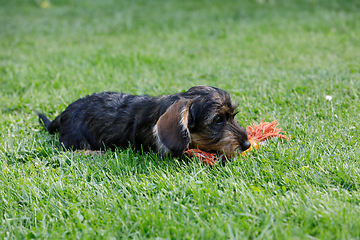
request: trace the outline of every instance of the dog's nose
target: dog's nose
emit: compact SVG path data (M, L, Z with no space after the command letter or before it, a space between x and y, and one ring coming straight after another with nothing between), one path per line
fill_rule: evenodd
M248 149L248 147L249 149L251 145L249 141L246 141L242 143L241 146L241 150L244 151Z

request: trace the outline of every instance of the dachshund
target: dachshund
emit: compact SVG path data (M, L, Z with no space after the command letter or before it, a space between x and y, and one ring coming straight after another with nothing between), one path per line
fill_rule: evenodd
M137 150L152 151L162 156L170 155L175 156L181 156L188 148L196 148L209 152L222 154L229 158L233 157L238 152L244 151L250 147L246 130L238 124L234 117L237 113L235 110L237 106L232 104L230 95L225 91L214 87L204 86L195 86L184 92L155 97L146 95L140 96L114 92L95 93L82 98L70 104L61 114L51 121L44 114L38 113L39 118L51 135L58 131L60 143L65 150L93 150L114 149L118 147L125 148L130 145Z

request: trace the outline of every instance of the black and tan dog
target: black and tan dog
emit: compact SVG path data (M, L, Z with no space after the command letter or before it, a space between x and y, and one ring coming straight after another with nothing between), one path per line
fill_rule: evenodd
M64 148L76 150L82 149L93 150L108 148L113 149L117 147L128 147L129 143L136 149L151 150L162 155L170 154L176 156L182 155L187 148L198 148L205 151L223 154L228 157L232 157L236 151L244 151L250 147L247 134L244 128L240 126L234 118L236 106L231 103L230 95L225 91L214 87L196 86L185 92L158 97L129 95L124 93L106 92L90 95L73 102L58 116L52 122L42 114L38 114L40 119L50 133L59 132L59 139Z

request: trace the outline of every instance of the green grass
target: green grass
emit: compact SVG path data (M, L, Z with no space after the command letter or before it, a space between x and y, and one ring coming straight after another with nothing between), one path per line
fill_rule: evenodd
M0 238L9 239L39 238L54 239L58 238L139 239L148 238L181 239L303 239L311 238L330 239L359 239L360 233L360 100L360 5L358 1L310 0L176 1L172 0L134 1L92 1L52 0L50 8L41 8L39 0L0 1ZM279 120L279 125L291 138L290 142L275 140L246 157L241 156L224 167L209 168L194 160L187 164L172 158L160 159L150 153L142 155L129 149L106 152L104 156L82 156L73 152L59 152L57 137L49 135L39 124L35 112L40 110L53 118L74 100L93 92L110 91L155 95L175 93L199 84L216 86L227 90L239 104L237 120L244 126L257 122ZM332 95L332 101L325 100L325 95Z

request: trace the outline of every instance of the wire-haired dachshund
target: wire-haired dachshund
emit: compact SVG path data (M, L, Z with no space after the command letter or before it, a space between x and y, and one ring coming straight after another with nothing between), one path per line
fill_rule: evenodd
M228 157L234 156L235 152L244 151L250 147L247 134L244 128L234 119L236 106L231 103L230 95L225 91L214 87L202 86L195 86L184 92L163 96L154 97L150 96L139 96L113 92L96 93L80 99L72 103L58 116L52 121L42 114L38 114L39 118L51 134L59 131L59 140L64 149L82 150L98 150L107 148L126 147L130 145L137 150L151 150L162 155L170 154L176 156L182 155L189 148L198 148L205 151L223 154Z

